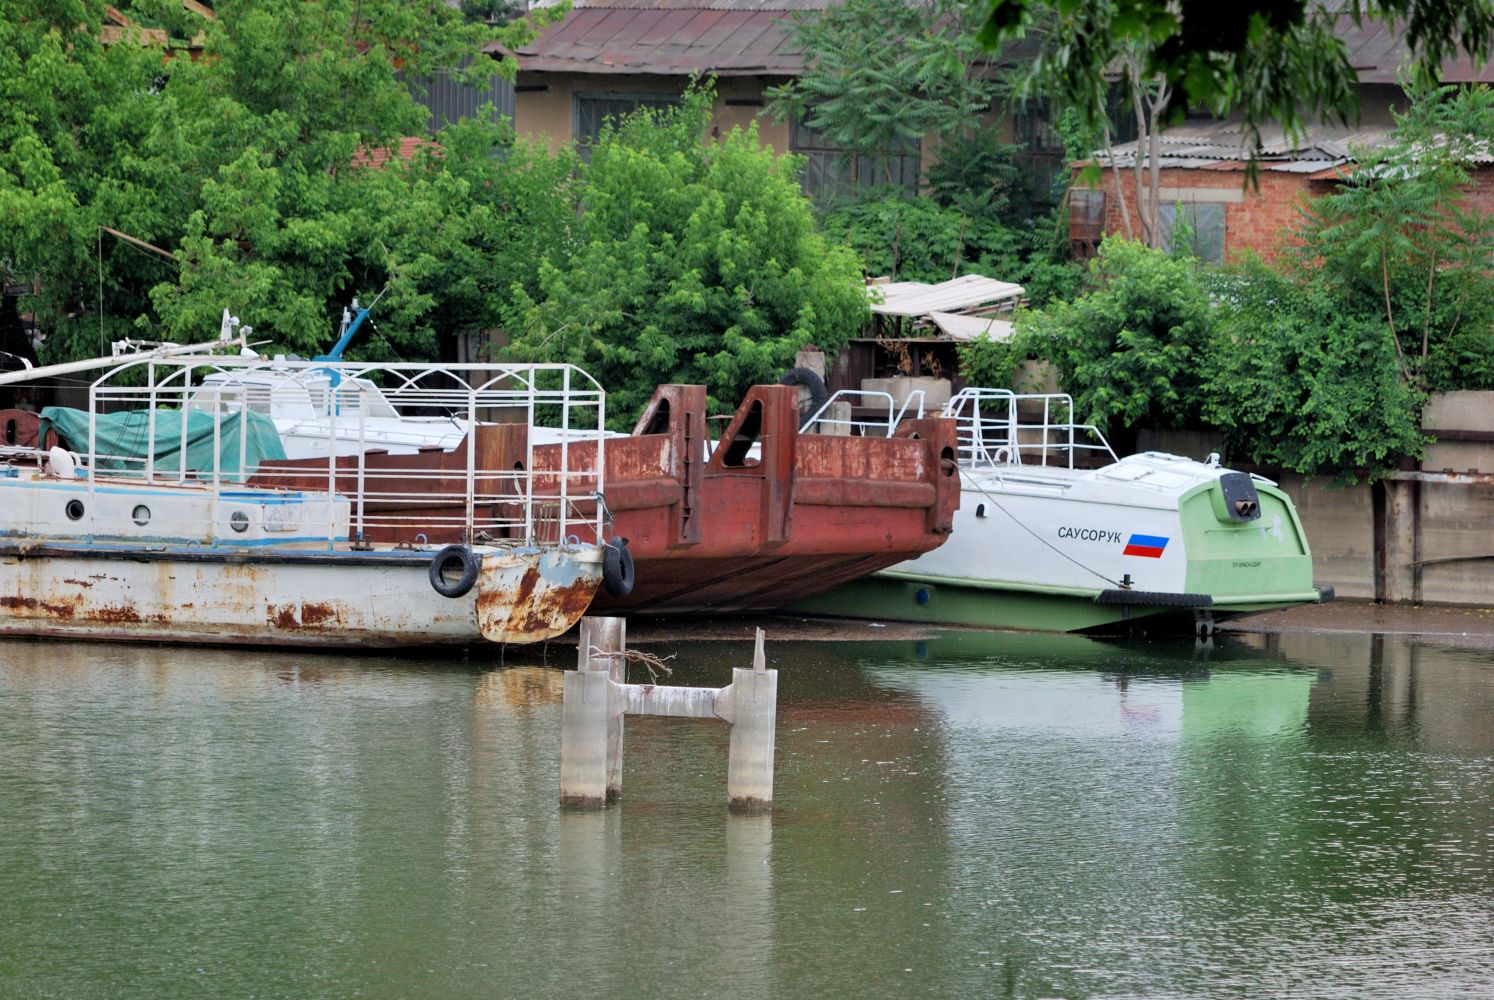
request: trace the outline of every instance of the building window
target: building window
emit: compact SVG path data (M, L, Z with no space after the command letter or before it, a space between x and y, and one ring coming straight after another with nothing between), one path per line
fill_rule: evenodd
M1071 179L1064 141L1059 131L1061 113L1050 100L1034 99L1019 103L1012 112L1012 141L1016 148L1014 159L1029 197L1036 203L1057 204ZM1113 84L1106 94L1105 113L1111 129L1110 140L1112 146L1134 141L1138 136L1137 122L1125 90Z
M1186 203L1173 202L1158 205L1158 214L1162 245L1171 250L1185 250L1200 260L1221 265L1224 260L1225 228L1225 204L1208 202Z
M608 123L615 124L621 119L642 109L666 109L680 105L680 96L676 94L615 92L611 93L577 93L574 98L574 131L576 148L583 158L589 161L591 149Z
M804 193L819 202L849 195L859 190L883 186L899 188L910 194L917 194L920 171L920 145L917 141L871 155L850 156L843 147L804 123L794 120L790 135L790 151L806 158L801 183Z

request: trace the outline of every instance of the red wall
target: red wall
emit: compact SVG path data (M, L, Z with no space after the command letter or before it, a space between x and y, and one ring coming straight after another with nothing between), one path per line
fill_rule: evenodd
M1308 200L1332 192L1334 180L1312 179L1307 175L1260 170L1257 188L1246 187L1242 163L1235 169L1162 169L1160 184L1161 188L1206 188L1239 193L1239 201L1225 203L1225 251L1227 260L1235 260L1242 251L1251 250L1267 261L1275 261L1292 240L1291 233L1299 223L1301 206ZM1494 164L1475 168L1463 203L1485 214L1494 214ZM1103 179L1106 196L1105 234L1124 233L1114 173L1107 171ZM1122 170L1120 187L1131 215L1135 238L1141 238L1135 207L1133 174Z
M1225 251L1227 260L1234 260L1243 250L1251 250L1269 262L1279 256L1300 216L1300 207L1307 198L1320 196L1332 190L1332 181L1315 181L1302 174L1290 174L1261 170L1258 175L1258 187L1248 187L1242 163L1239 169L1163 169L1159 186L1163 188L1193 189L1208 188L1238 194L1239 200L1225 204ZM1108 170L1105 174L1106 206L1105 233L1125 234L1121 211L1116 196L1116 177ZM1135 238L1142 238L1135 208L1134 174L1122 170L1120 189L1130 211ZM1494 186L1489 193L1494 205Z

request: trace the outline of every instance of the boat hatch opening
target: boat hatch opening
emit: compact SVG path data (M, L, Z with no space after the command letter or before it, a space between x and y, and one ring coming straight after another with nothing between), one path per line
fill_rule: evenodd
M664 434L669 432L671 425L671 412L670 401L666 398L659 398L653 411L649 416L646 423L638 433L645 435Z
M749 452L758 441L763 421L762 401L754 401L739 425L722 458L722 464L727 467L740 468L757 463L749 458Z

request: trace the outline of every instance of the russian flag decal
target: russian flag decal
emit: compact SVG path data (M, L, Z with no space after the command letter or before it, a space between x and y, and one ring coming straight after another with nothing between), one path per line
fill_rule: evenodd
M1164 536L1153 536L1133 533L1130 537L1122 555L1156 558L1161 557L1169 539Z

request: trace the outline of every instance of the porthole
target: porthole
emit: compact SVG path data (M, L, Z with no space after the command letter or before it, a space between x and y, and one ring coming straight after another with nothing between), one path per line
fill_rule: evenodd
M149 508L142 504L134 507L132 514L133 521L138 526L144 526L148 524L151 518L151 512Z
M69 501L65 508L65 512L68 518L75 521L79 520L84 516L85 510L84 504L80 501L75 499Z
M230 525L235 532L243 533L249 528L249 517L244 511L234 511L230 518Z

